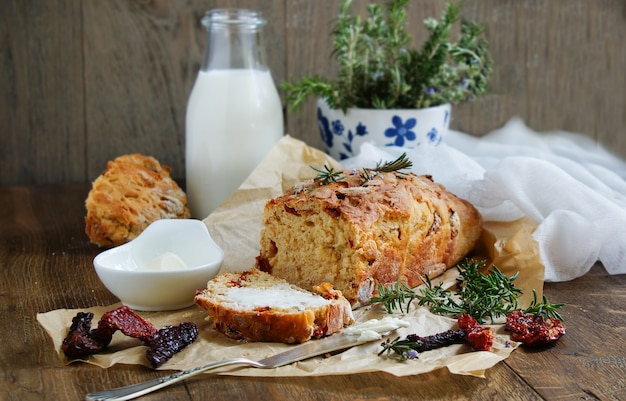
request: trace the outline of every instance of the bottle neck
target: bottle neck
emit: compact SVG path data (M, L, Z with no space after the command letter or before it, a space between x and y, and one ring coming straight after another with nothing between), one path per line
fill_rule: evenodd
M264 58L264 51L261 40L261 31L266 21L257 12L249 10L226 9L210 10L203 19L202 23L207 29L207 44L201 68L204 71L215 69L267 69Z

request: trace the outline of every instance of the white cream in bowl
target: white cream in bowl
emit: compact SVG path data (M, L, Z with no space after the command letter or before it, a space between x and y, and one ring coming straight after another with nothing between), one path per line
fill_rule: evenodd
M136 310L149 311L157 311L181 309L192 305L196 290L205 288L208 280L212 279L218 272L224 259L224 252L212 239L205 224L201 220L187 219L164 219L152 223L135 239L125 244L105 251L96 256L93 263L100 280L124 304Z

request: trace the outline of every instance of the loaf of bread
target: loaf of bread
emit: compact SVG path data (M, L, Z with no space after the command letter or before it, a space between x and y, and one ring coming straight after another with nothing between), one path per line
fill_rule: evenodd
M148 225L157 220L171 218L189 218L190 214L185 193L170 176L170 167L161 165L155 158L138 154L128 154L108 162L106 170L94 181L86 201L85 231L91 242L101 247L116 246L132 240L142 232Z
M243 272L224 273L209 281L206 289L198 291L195 297L196 304L207 310L215 328L229 337L254 342L302 343L311 339L329 335L339 331L345 326L351 325L354 321L350 304L339 292L326 283L314 287L315 293L309 292L290 284L283 280L255 269Z
M482 223L480 214L470 203L457 197L438 184L434 183L431 177L393 172L376 173L364 180L362 172L346 171L338 175L340 179L324 182L319 178L300 183L280 197L269 200L265 205L257 267L300 287L307 289L320 282L329 282L349 300L353 308L368 304L371 297L378 295L378 284L390 285L400 279L412 287L420 285L427 274L432 279L457 263L473 249L480 235Z

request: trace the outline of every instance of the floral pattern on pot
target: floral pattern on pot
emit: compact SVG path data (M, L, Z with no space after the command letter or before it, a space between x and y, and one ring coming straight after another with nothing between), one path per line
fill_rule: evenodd
M416 133L412 130L416 125L417 123L415 118L409 118L403 123L401 117L394 115L391 121L394 127L385 130L385 136L391 138L395 137L396 138L392 145L403 147L405 144L405 139L408 141L415 141L417 137Z
M330 109L321 98L318 102L317 117L321 136L326 148L326 152L338 161L354 156L359 151L360 145L366 142L371 142L379 146L396 146L410 148L418 146L437 146L441 144L448 129L451 108L449 104L423 109L399 109L385 110L363 109L349 109L345 114L340 110Z

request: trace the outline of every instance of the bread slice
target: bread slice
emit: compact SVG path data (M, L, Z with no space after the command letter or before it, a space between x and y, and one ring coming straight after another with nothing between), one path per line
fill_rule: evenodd
M438 184L434 183L431 177L397 173L378 173L366 180L358 172L344 171L336 182L324 183L318 179L303 182L287 190L284 195L268 201L265 206L257 267L307 290L319 282L329 282L346 297L354 308L367 304L371 297L378 295L378 283L388 285L400 279L412 287L420 285L426 274L433 279L461 260L475 245L481 233L482 223L480 214L470 203L457 197Z
M198 291L195 297L195 303L207 310L215 328L229 337L254 342L302 343L310 339L330 335L353 323L354 319L349 302L329 284L322 284L314 288L317 294L306 291L278 278L256 269L243 272L221 274L208 282L206 289Z

